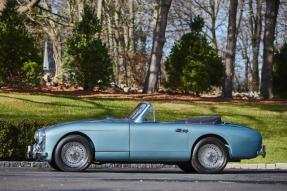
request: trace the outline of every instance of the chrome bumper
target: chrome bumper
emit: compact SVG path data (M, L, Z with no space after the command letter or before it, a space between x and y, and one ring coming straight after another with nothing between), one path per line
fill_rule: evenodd
M261 148L257 153L257 155L261 155L264 159L266 155L266 146L264 145L262 145Z
M39 147L36 146L38 145L29 145L27 148L27 158L30 159L41 159L47 156L48 154L45 152L43 152L39 151Z

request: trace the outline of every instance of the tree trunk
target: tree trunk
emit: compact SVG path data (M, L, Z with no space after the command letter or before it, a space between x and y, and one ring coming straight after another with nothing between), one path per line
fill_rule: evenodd
M135 43L134 26L134 0L130 0L128 1L129 11L129 53L133 55L132 56L134 56L133 54L135 53Z
M241 50L243 60L245 65L244 68L244 91L249 91L249 67L250 63L248 55L248 51L247 48L249 48L245 45L242 46L242 52Z
M253 0L249 0L249 29L250 27L252 38L251 36L252 42L252 66L252 91L258 91L259 89L259 53L261 37L262 25L262 0L256 0L256 15L254 14L253 7Z
M212 43L214 47L214 48L218 49L217 41L216 30L216 23L218 12L218 8L221 1L210 0L209 3L210 3L211 13L210 15L211 19L211 29L212 39Z
M261 87L260 91L261 95L264 99L269 99L273 98L272 83L272 68L274 53L274 46L275 32L276 22L280 1L278 0L266 0L266 4L265 23L264 37L263 44L264 42L263 57L263 63L261 77Z
M168 14L171 4L172 0L159 0L159 13L157 19L156 25L153 36L153 42L151 54L149 60L148 66L149 66L145 82L144 91L144 93L150 93L157 92L158 86L157 88L159 70L160 68L160 64L162 56L163 48L165 41L165 33L167 24Z
M124 73L124 80L126 85L129 86L129 82L128 81L129 77L128 66L128 59L129 61L128 57L129 41L129 30L128 23L124 22L122 28L123 26L123 43L121 44L125 45L123 47L123 57Z
M99 20L100 22L101 20L102 10L102 6L103 0L98 0L97 3L97 17Z
M111 18L109 14L107 14L107 21L108 27L107 25L108 32L107 36L108 40L108 44L109 50L113 50L113 35L112 26L112 22Z
M114 43L114 52L116 65L115 74L115 80L117 84L120 84L120 68L122 64L121 51L122 50L121 47L120 39L119 28L119 4L118 0L115 0L115 5L114 20L115 24L114 29L114 39L113 37Z
M244 75L245 79L244 83L244 87L245 91L249 91L249 63L246 59L245 61L245 66L244 70L245 68Z
M152 5L153 9L152 17L151 26L151 30L154 31L155 31L156 25L157 25L157 21L159 16L159 5L160 7L159 2L159 0L155 0L157 1L154 1Z
M78 11L78 21L81 22L82 20L82 16L84 9L84 1L82 0L78 0L77 3L78 7L76 8L78 8L77 13Z
M94 87L87 79L84 79L83 86L83 90L86 91L93 91Z
M236 33L235 39L237 40L238 34L239 34L239 30L241 27L242 18L244 9L244 6L245 0L240 0L239 2L238 9L239 13L237 15L238 19L237 17Z
M235 60L236 40L236 32L237 34L236 25L236 20L237 12L238 0L230 0L229 11L228 28L227 43L225 57L225 77L223 87L223 97L226 98L232 98L233 83L234 73L234 69L235 63L234 65Z
M61 37L59 35L55 34L50 36L52 41L53 52L53 56L55 63L55 74L54 79L57 81L62 79L62 54Z

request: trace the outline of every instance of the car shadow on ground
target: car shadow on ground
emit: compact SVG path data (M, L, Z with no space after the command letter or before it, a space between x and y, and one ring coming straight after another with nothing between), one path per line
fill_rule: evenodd
M185 173L179 169L166 169L168 170L162 169L125 169L115 168L113 169L89 169L84 172L91 173L137 173L150 174L148 173L157 174L172 174Z
M179 169L89 169L84 172L86 173L141 173L145 174L149 173L156 174L197 174L196 172L188 173L184 172ZM228 169L218 174L266 174L283 173L287 173L287 170L277 170L269 169L271 170L261 169Z

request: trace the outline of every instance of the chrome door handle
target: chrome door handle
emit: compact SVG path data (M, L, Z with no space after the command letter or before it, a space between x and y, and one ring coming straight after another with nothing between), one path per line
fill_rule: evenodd
M183 129L182 132L187 133L189 132L188 129Z
M180 132L187 133L188 131L188 129L184 129L179 128L175 129L175 132Z

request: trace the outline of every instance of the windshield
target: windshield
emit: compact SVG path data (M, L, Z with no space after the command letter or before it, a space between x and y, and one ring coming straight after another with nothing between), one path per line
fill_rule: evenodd
M139 103L141 104L137 104L139 105L132 111L128 117L129 119L134 120L140 115L147 106L147 104L145 103Z

